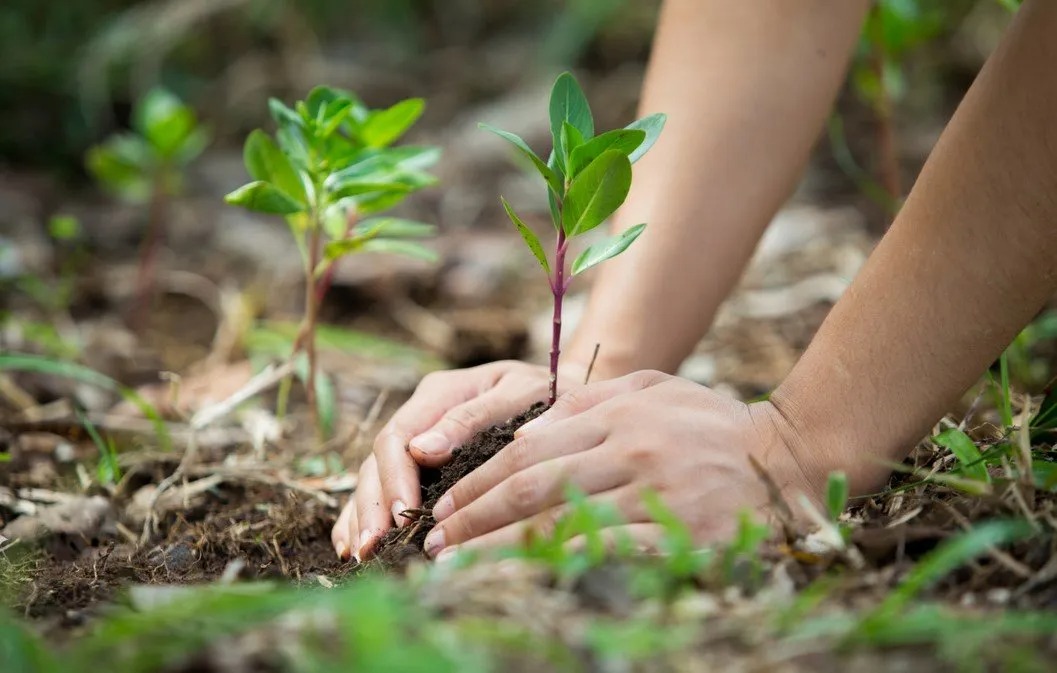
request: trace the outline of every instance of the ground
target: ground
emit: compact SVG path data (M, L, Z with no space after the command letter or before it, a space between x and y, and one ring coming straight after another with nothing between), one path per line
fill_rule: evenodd
M322 312L320 347L330 434L318 436L299 384L279 414L282 357L294 338L302 293L296 256L284 225L226 207L220 197L244 179L238 148L220 143L190 169L188 195L174 200L147 321L135 324L136 262L143 211L26 168L0 172L0 459L0 591L8 611L0 617L0 669L35 672L97 669L131 671L525 670L622 671L1045 670L1057 647L1055 532L1057 477L1052 439L1057 396L1044 394L1054 369L1055 313L1044 312L900 467L882 492L845 502L839 478L831 479L829 510L810 523L745 521L730 547L695 551L677 523L670 523L664 554L646 556L608 547L568 553L556 539L534 538L500 558L429 564L411 547L364 566L336 558L328 535L375 433L429 370L506 358L542 359L548 344L548 293L516 233L500 225L499 192L528 213L539 195L475 123L501 119L537 146L547 134L531 102L545 99L546 89L530 79L496 101L478 102L465 69L437 80L427 66L414 85L435 87L437 104L415 141L442 143L449 156L439 169L444 186L411 199L402 214L439 223L440 265L368 254L341 266ZM797 193L775 219L742 283L680 374L745 401L767 394L790 369L883 231L889 217L843 178L829 142L822 142ZM613 127L630 116L642 67L590 65L589 94L602 100L599 126ZM943 118L944 105L903 128L907 171L919 166ZM561 532L592 535L612 514L575 505ZM841 103L855 150L869 144L870 119ZM57 213L76 217L81 231L70 239L48 234L47 222ZM515 70L521 59L496 57L523 46L487 44L481 52ZM568 299L567 326L575 325L589 282ZM250 384L260 393L235 399ZM421 540L428 515L414 529ZM486 85L501 90L501 74Z

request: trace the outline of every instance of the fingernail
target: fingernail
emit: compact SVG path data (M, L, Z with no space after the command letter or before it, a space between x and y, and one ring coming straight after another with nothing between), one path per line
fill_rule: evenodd
M459 548L458 544L445 548L436 555L435 562L440 563L444 563L449 562L454 559Z
M346 560L346 555L348 551L348 548L345 542L339 540L336 545L336 552L339 559L343 561Z
M436 557L445 547L445 538L443 529L439 527L435 527L426 537L423 547L429 557Z
M391 507L391 511L395 524L397 528L402 528L408 523L408 519L401 514L409 508L400 500L395 500Z
M439 432L435 431L430 431L414 438L410 441L410 445L416 450L424 454L435 456L445 453L451 448L451 443L449 439Z
M455 508L453 499L450 494L446 494L440 498L432 510L432 514L435 520L438 522L442 521L454 513Z

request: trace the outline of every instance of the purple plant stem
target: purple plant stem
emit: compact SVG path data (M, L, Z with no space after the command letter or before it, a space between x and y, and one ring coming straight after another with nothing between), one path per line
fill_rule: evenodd
M555 276L551 284L554 305L552 335L552 346L550 354L550 380L548 405L553 405L557 397L558 364L560 353L560 345L562 322L562 305L567 286L564 276L565 270L565 256L567 249L567 243L564 231L559 227L556 246L555 263Z

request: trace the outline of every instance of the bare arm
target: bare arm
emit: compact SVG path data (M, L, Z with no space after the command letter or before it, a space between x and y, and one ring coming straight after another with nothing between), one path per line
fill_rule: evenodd
M647 233L628 252L605 267L592 293L586 316L567 351L569 360L587 362L597 342L602 344L597 370L605 378L641 369L675 370L711 324L716 310L738 280L762 232L795 185L842 82L868 3L864 0L756 0L747 3L724 0L667 0L664 4L640 106L642 113L667 112L669 122L659 142L636 167L633 191L615 222L618 231L648 221Z
M796 451L810 465L853 465L860 488L872 488L887 469L862 464L872 458L899 459L976 379L1057 289L1057 81L1053 75L1057 62L1057 3L1029 0L1023 7L996 53L989 59L932 154L896 222L824 324L805 355L771 400L798 435Z

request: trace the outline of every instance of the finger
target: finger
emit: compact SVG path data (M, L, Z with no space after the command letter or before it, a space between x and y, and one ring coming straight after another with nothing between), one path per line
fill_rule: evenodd
M383 499L382 489L377 470L377 463L371 455L361 468L357 490L355 494L358 528L357 537L350 538L354 556L361 561L368 559L373 554L374 548L378 541L392 525L391 515Z
M576 553L591 551L600 548L610 553L623 554L634 553L653 553L661 550L665 534L664 528L657 523L636 523L606 528L591 534L581 534L565 542L563 546L569 552Z
M426 376L411 397L397 412L375 439L374 454L377 458L383 496L387 509L399 528L408 522L399 512L421 506L421 497L418 466L407 450L410 439L437 422L449 408L475 397L495 384L499 374L495 374L486 366L457 372L438 372Z
M349 541L357 539L358 535L357 512L355 496L349 498L332 529L331 537L333 546L340 560L347 560L354 551Z
M446 549L477 550L516 546L523 543L531 536L553 537L559 529L560 523L569 510L570 505L563 503L549 508L527 520L511 523L491 531L476 535L461 542L447 539L451 523L438 524L431 532L423 545L428 555L437 556ZM590 496L586 500L586 507L609 507L619 513L622 525L648 523L652 522L643 505L639 489L632 485L628 484Z
M535 432L556 422L581 413L617 396L641 390L657 383L668 376L660 372L648 371L640 371L618 378L578 387L560 396L552 407L535 419L524 425L515 432L515 437L524 436L531 432Z
M513 475L546 461L591 450L603 443L607 437L607 428L596 419L587 417L567 420L528 436L517 438L478 468L464 477L439 499L433 510L433 516L438 521L443 521L454 513L482 496Z
M436 467L448 462L453 449L469 441L480 431L510 419L545 397L546 381L541 379L537 385L526 384L526 378L504 378L493 388L472 399L452 407L428 430L410 440L409 448L412 458L421 465Z

